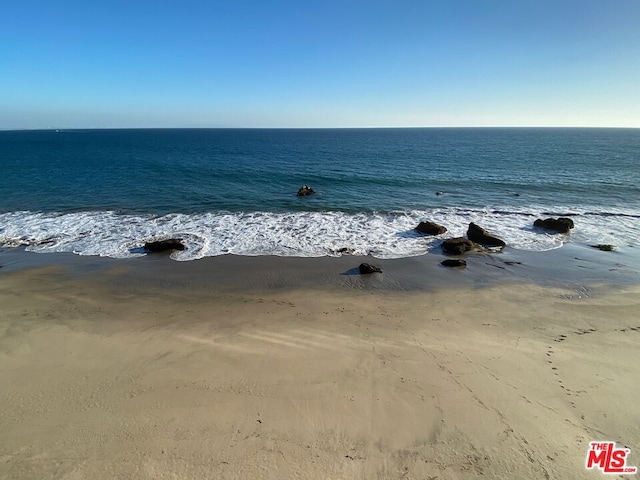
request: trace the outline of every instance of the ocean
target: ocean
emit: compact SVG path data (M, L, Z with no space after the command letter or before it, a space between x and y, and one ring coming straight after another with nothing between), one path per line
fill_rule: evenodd
M66 252L122 258L144 255L142 245L149 240L181 237L188 248L171 256L181 261L226 254L313 257L341 255L340 248L353 249L353 253L381 258L397 258L421 255L437 249L441 239L419 235L413 229L421 221L432 220L449 228L445 237L463 236L470 221L503 238L511 249L534 251L557 249L568 243L586 244L607 243L622 251L640 247L640 129L506 128L413 128L409 129L171 129L2 131L0 140L0 246L38 252ZM569 235L553 235L532 227L536 218L571 215L576 226ZM301 185L309 185L318 193L307 197L295 196Z

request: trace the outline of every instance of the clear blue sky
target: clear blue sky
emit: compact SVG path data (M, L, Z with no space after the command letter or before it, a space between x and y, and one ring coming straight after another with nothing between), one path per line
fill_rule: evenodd
M0 128L187 127L309 127L520 125L640 126L640 0L502 0L380 1L376 0L298 1L163 1L24 0L4 3L0 12Z

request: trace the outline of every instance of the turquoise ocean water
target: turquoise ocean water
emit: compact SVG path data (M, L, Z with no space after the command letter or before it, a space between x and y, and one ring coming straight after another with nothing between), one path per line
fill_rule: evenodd
M326 256L345 246L383 259L425 254L440 241L415 234L412 229L421 220L433 220L449 228L448 236L463 235L471 220L504 238L511 247L523 250L549 250L568 243L611 243L624 250L640 247L640 129L417 128L413 129L213 129L0 131L0 244L5 248L22 247L39 252L60 252L117 257L138 256L144 240L174 237L184 238L188 250L172 255L177 261L230 253L245 255ZM570 235L550 235L533 228L534 218L572 214L576 227ZM306 183L318 192L313 197L296 197L296 190Z

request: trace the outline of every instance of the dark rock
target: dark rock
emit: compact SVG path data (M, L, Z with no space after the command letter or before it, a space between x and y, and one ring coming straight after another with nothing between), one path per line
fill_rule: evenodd
M473 223L470 223L467 232L467 237L472 241L480 244L484 246L499 247L505 247L506 243L501 239L493 235L492 235L482 228Z
M465 260L459 259L447 259L443 261L442 260L441 265L448 267L466 267L467 264Z
M431 235L439 235L444 233L448 230L445 227L430 221L425 222L420 222L418 226L414 228L417 232L426 234Z
M343 247L334 251L336 252L334 253L348 254L350 255L354 253L355 250L353 248L347 247Z
M599 244L595 245L591 245L592 248L596 248L603 251L614 251L615 249L616 248L612 245L608 244Z
M49 237L47 238L42 240L36 241L34 243L35 246L47 245L55 243L55 239L53 237Z
M297 192L297 196L305 196L312 195L316 193L311 187L307 185L303 185Z
M146 251L154 253L167 251L178 250L182 251L186 249L183 243L182 244L182 239L168 239L164 240L145 242L144 247Z
M470 240L463 237L458 237L456 238L448 239L444 240L441 246L444 252L448 254L455 255L459 255L472 250L476 249L476 245Z
M574 223L572 219L570 218L564 217L560 217L559 216L558 221L563 223L569 226L570 230L574 228Z
M359 265L359 270L360 274L381 273L382 273L382 269L380 267L366 263L363 263Z
M538 219L534 221L534 226L548 230L554 231L560 233L569 233L570 229L574 229L574 223L572 219L564 217L562 217L555 219L557 218Z

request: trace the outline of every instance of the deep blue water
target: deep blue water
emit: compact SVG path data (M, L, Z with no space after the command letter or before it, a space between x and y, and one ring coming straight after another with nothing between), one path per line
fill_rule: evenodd
M609 222L620 222L630 243L640 214L640 129L433 128L427 129L290 129L277 130L227 129L0 131L0 243L30 245L52 238L45 248L125 257L138 236L159 237L177 234L194 237L194 257L219 253L320 255L341 243L357 243L367 229L379 230L379 235L395 235L392 242L367 240L357 248L382 256L401 256L421 253L410 245L394 245L411 222L427 216L461 227L479 215L488 226L508 234L508 221L529 222L528 215L571 213L611 218ZM96 243L112 241L104 230L120 223L132 227L117 233L126 237L119 245L96 247ZM519 231L515 243L523 248L540 249L557 247L559 242L536 237L535 242L522 240ZM593 237L606 238L606 225L591 222L588 230ZM294 194L302 184L309 184L319 193L302 199ZM333 241L312 243L308 235L314 232ZM53 218L57 218L61 230L56 232ZM250 224L254 235L242 230ZM417 240L407 234L407 242Z

